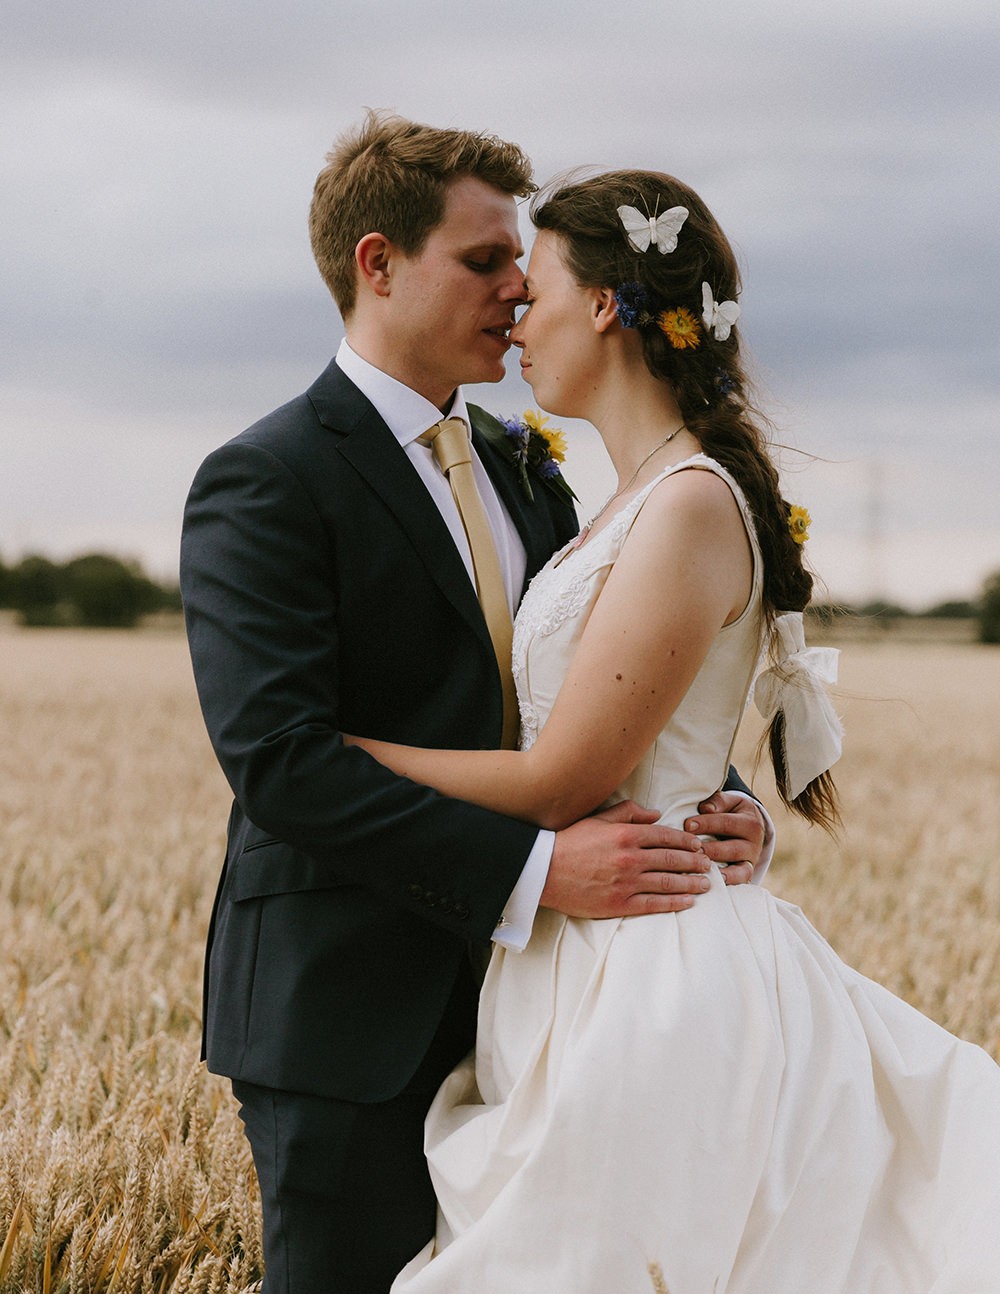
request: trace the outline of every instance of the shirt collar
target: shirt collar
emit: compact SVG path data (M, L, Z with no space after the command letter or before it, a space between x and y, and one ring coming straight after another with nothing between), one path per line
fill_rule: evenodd
M340 342L335 361L345 374L371 403L401 446L405 447L445 416L461 418L471 427L466 401L461 388L457 388L448 415L443 415L437 407L423 396L376 367L355 352L345 338Z

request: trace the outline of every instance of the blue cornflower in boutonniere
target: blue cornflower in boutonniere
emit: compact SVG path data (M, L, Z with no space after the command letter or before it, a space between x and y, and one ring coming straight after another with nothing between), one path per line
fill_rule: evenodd
M566 445L564 433L558 429L547 425L548 419L538 412L530 410L525 412L521 420L499 418L498 422L504 433L503 450L508 453L517 470L522 489L529 502L533 500L529 469L569 502L575 500L576 496L562 475L559 465L565 459Z

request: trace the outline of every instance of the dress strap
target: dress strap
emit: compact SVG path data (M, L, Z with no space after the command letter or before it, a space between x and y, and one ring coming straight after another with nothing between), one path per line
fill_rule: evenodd
M714 459L700 452L666 468L655 477L633 498L607 528L616 531L619 542L623 541L653 490L667 477L686 470L700 470L709 471L718 476L728 485L740 511L751 548L752 560L752 582L750 595L743 611L726 629L740 622L759 601L763 585L763 559L752 514L743 490L730 472Z

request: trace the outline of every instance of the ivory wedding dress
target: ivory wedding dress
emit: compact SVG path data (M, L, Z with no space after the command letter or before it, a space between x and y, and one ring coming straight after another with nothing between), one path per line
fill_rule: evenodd
M1000 1289L1000 1070L984 1051L959 1040L842 962L797 909L756 886L727 887L713 867L712 887L688 912L614 920L578 920L540 909L525 953L494 952L482 991L477 1051L445 1080L427 1119L426 1146L439 1205L438 1236L397 1277L392 1294L647 1294L664 1287L672 1294L994 1294ZM664 472L584 546L562 550L534 580L516 621L514 659L526 746L533 741L553 704L588 615L650 489L678 468L713 470L728 481L743 511L755 556L753 595L743 615L720 632L682 704L617 796L660 807L664 821L678 826L721 783L761 653L760 562L753 526L739 489L719 466L700 455Z

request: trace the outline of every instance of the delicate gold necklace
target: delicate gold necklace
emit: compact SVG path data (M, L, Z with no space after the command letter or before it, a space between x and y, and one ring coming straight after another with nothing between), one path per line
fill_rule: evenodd
M666 438L655 446L640 462L627 483L610 496L596 515L588 521L570 547L576 549L586 540L596 523L604 514L614 501L629 490L646 464L657 452L668 444L685 428L686 424L682 422L678 427L668 434Z

